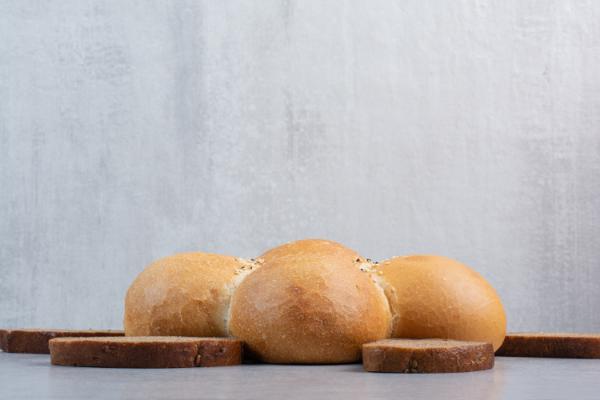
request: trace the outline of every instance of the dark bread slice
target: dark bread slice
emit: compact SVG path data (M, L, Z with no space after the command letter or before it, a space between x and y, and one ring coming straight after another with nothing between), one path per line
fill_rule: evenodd
M539 357L562 358L583 358L596 359L600 358L600 334L566 333L530 332L508 333L502 345L496 352L496 356L521 357Z
M125 336L124 330L56 330L34 329L16 329L12 330L0 330L0 349L6 352L23 353L50 354L48 343L50 339L62 337L91 337L114 336Z
M182 337L99 337L95 338L62 338L50 340L50 347L51 363L55 365L120 368L167 368L204 367L240 365L243 359L242 348L244 343L238 338L204 338Z
M466 372L490 369L494 367L494 352L492 343L458 341L446 339L385 339L372 343L364 344L362 348L364 370L372 372L437 373Z

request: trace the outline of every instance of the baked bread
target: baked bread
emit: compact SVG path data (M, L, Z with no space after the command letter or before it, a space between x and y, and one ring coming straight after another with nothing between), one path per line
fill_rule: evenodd
M247 354L252 358L270 363L303 364L347 363L361 360L361 344L389 337L391 330L389 305L381 289L355 265L355 261L363 259L357 253L337 243L317 239L292 242L269 251L260 257L264 262L262 267L249 275L241 282L233 294L228 322L229 333L244 340Z
M492 343L494 349L499 349L506 331L506 316L500 299L489 283L474 271L460 263L444 257L424 255L398 257L376 264L340 244L326 240L310 239L288 243L270 250L257 259L246 259L203 253L183 253L161 259L148 266L131 285L126 297L124 325L126 336L165 336L216 337L237 336L244 340L249 357L272 363L341 363L360 361L362 344L391 337L414 338L438 338Z
M260 266L260 262L223 255L218 255L198 252L196 253L183 253L163 258L150 264L133 282L126 295L124 325L126 336L176 336L199 337L228 337L226 320L232 292L246 274Z
M476 371L490 369L494 367L494 351L491 343L458 341L446 339L387 339L363 345L363 362L364 370L370 372L422 373L443 373Z
M48 343L50 339L64 337L93 337L116 336L124 336L124 331L114 330L54 330L32 329L15 329L11 330L0 330L0 349L6 352L19 353L26 353L49 354L49 350Z
M398 256L371 266L371 275L384 290L392 310L392 338L439 338L466 341L491 342L496 351L502 343L506 332L506 315L499 297L490 284L475 271L458 262L445 257L430 255Z
M563 358L577 358L600 359L600 334L568 333L527 332L507 333L503 344L496 352L496 356L521 357L540 357Z
M243 347L241 340L230 338L194 338L172 337L138 337L100 338L69 338L51 339L50 344L51 363L55 365L97 367L124 368L171 368L204 367L240 365L243 359L242 354Z

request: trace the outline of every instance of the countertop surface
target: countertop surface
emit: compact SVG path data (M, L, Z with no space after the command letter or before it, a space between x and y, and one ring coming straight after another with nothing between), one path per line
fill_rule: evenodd
M495 368L487 371L447 374L389 374L364 372L361 364L322 366L303 366L252 364L230 367L175 369L114 369L58 366L50 365L50 355L18 354L0 352L0 399L78 399L99 398L122 399L301 399L309 398L328 399L455 399L600 399L600 360L515 358L497 357Z

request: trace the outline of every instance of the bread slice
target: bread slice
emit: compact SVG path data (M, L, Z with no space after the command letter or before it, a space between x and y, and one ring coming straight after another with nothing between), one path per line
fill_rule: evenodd
M494 367L494 352L492 343L459 341L444 339L386 339L362 345L364 371L375 372L419 373L437 373L466 372L490 369Z
M120 330L55 330L33 329L17 329L13 330L0 330L0 349L6 352L21 353L28 353L49 354L49 350L48 343L50 339L62 337L90 337L113 336L124 336L124 331Z
M600 334L568 333L526 332L508 333L502 345L496 352L496 356L521 357L539 357L562 358L581 358L600 359Z
M242 350L243 342L235 338L203 338L181 337L98 337L94 338L62 338L50 340L50 347L51 363L55 365L122 368L168 368L205 367L238 365L242 363L243 357Z

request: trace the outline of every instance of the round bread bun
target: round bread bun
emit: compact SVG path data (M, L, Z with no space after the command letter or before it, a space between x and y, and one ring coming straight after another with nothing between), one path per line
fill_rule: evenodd
M249 275L241 282L233 294L228 321L229 333L244 340L246 352L251 357L268 363L309 364L347 363L361 360L361 344L388 338L391 332L391 316L388 302L383 292L356 264L363 257L339 244L324 240L311 239L289 243L271 250L259 257L265 261L262 267Z
M239 259L232 256L198 253L182 253L160 259L149 265L133 282L126 295L124 325L126 336L179 336L202 337L220 337L227 336L226 319L232 292L248 272L259 266L257 261Z
M506 314L501 301L494 289L483 277L463 264L448 258L432 255L413 255L396 257L374 265L372 275L384 290L389 301L392 312L392 338L438 338L468 341L491 342L495 351L501 346L506 333Z
M358 253L338 243L327 240L319 239L305 239L287 243L287 244L270 249L258 258L267 263L274 260L288 258L301 258L305 256L311 256L315 254L319 254L339 259L344 262L350 262L354 264L365 261Z

